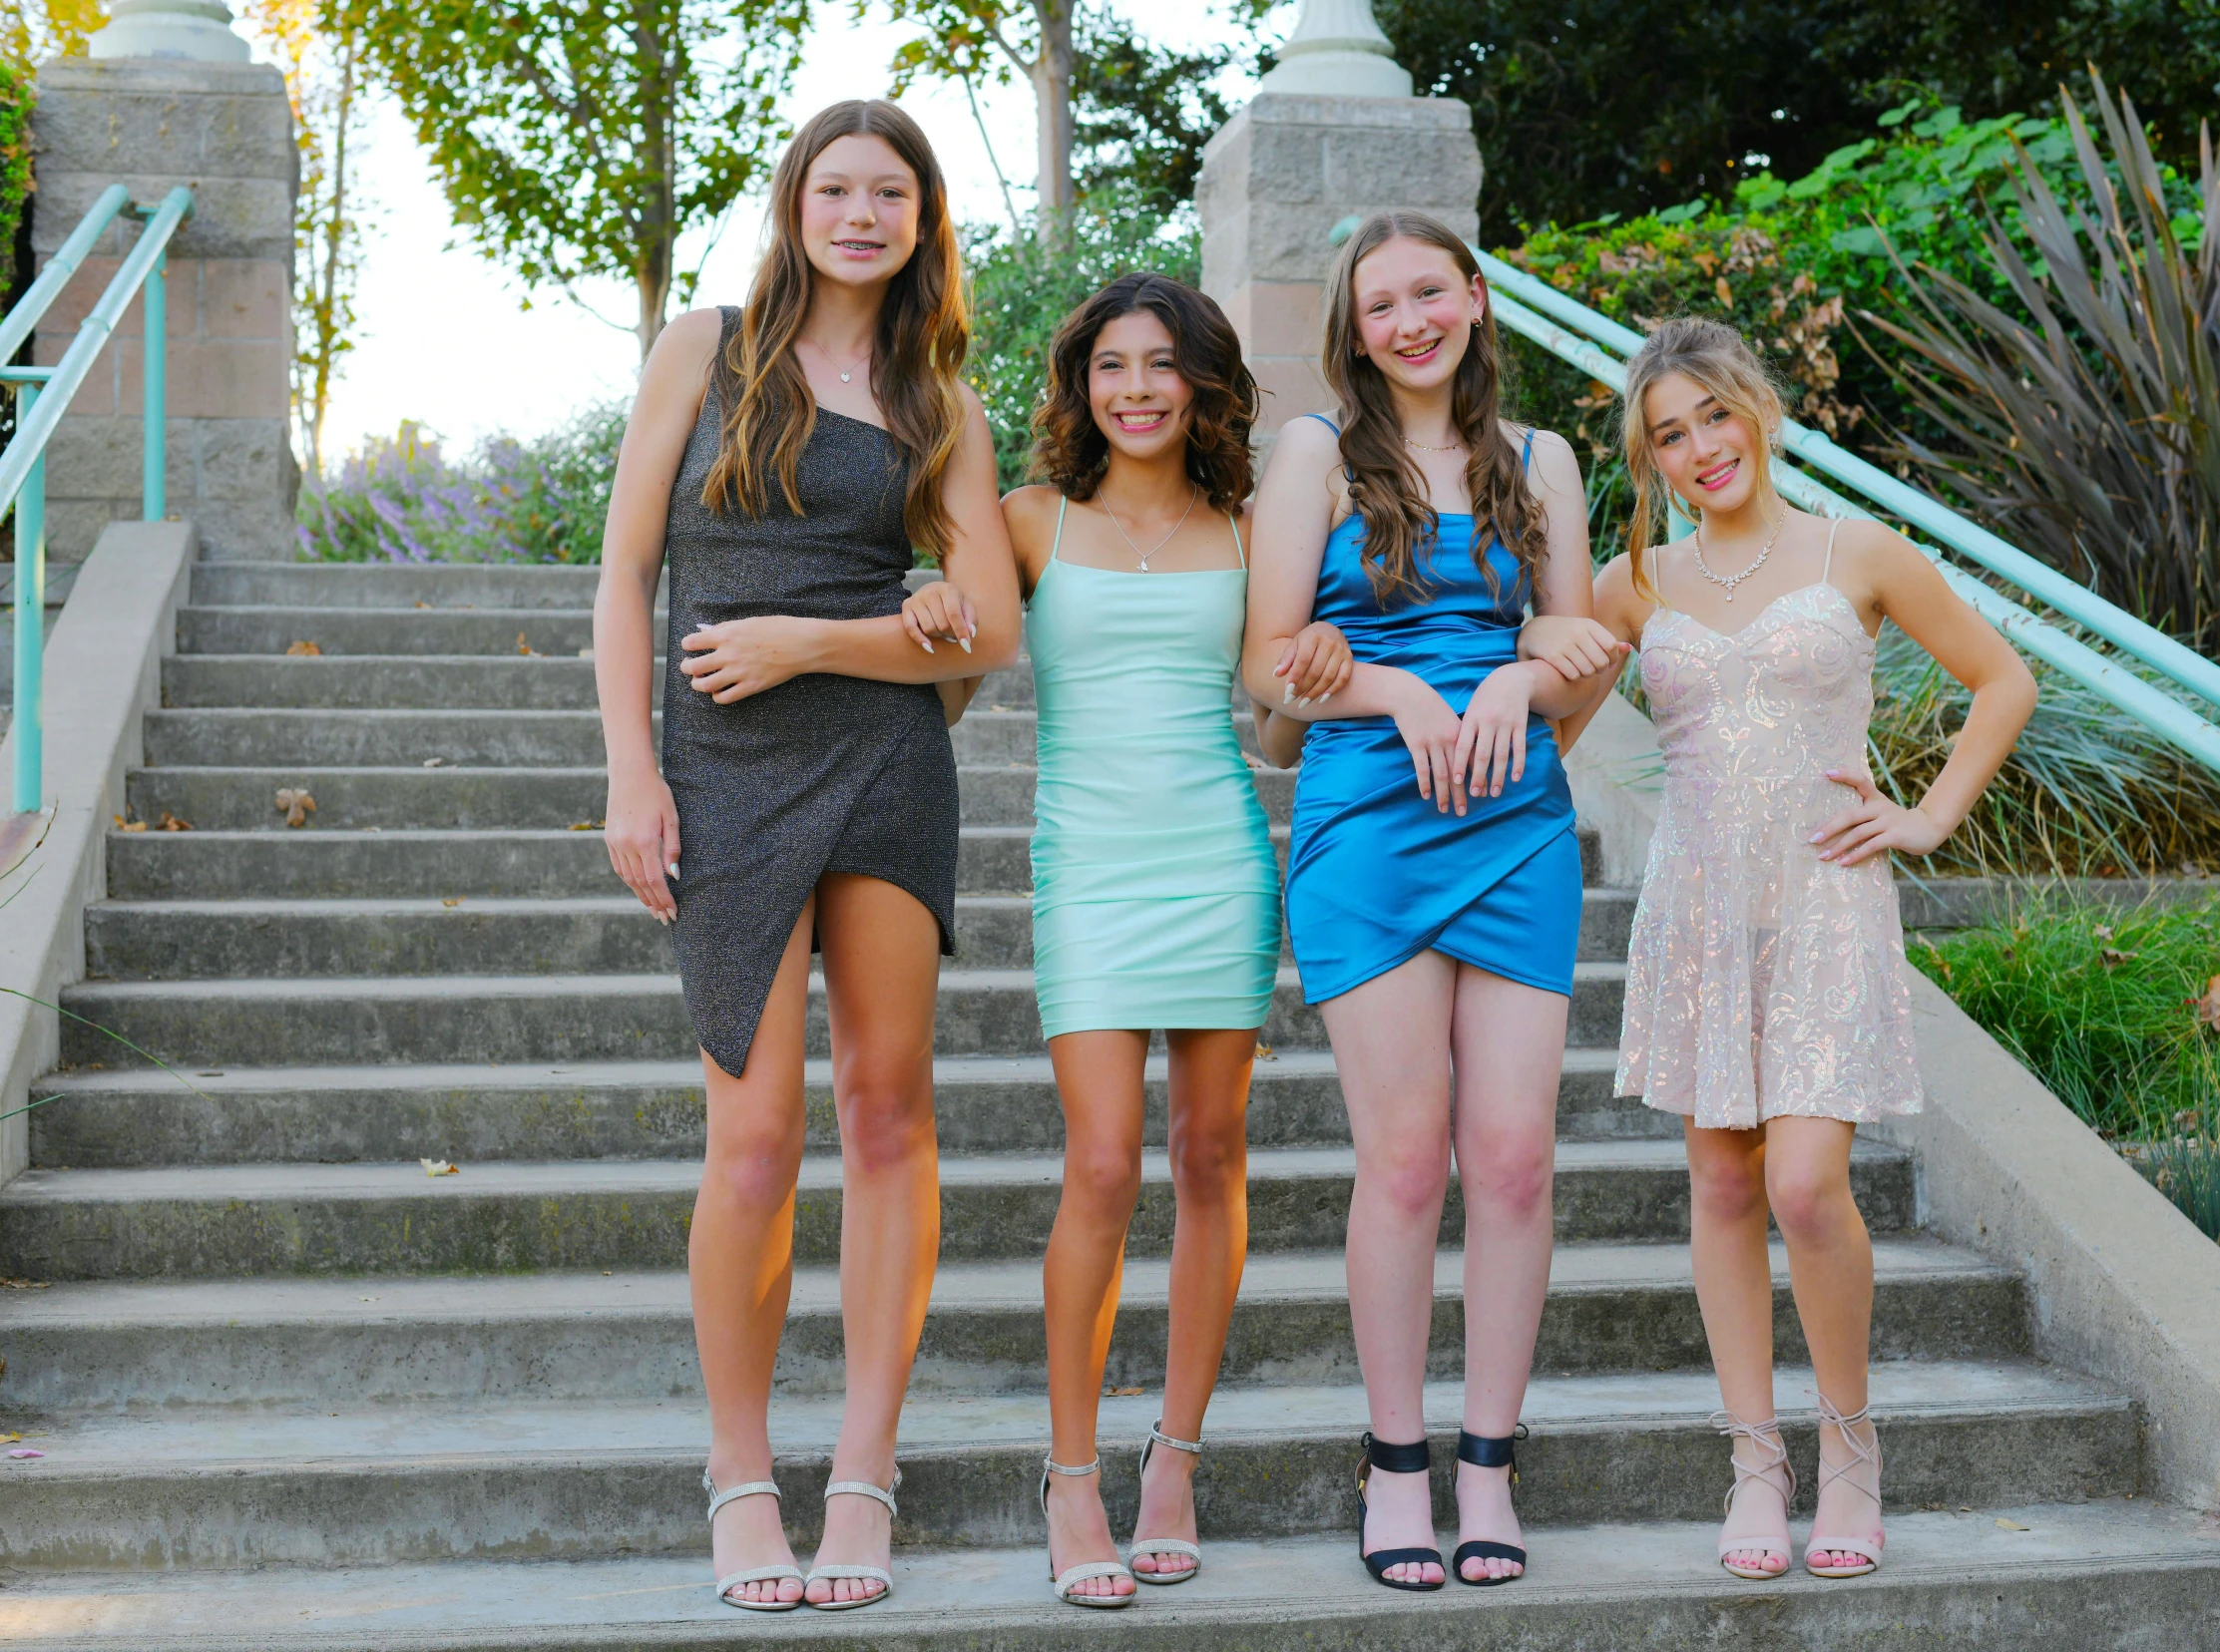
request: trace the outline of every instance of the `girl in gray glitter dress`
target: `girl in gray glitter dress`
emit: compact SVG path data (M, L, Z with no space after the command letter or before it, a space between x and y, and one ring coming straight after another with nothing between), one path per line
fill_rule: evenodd
M957 247L939 166L918 126L891 103L857 101L830 107L799 132L773 178L773 233L744 308L690 312L665 329L650 355L618 465L596 612L595 655L609 759L608 845L616 872L672 931L686 1005L701 1049L707 1097L707 1156L689 1236L689 1278L712 1434L706 1483L718 1600L753 1611L861 1607L888 1593L896 1426L931 1287L940 1223L931 1062L938 963L952 936L959 811L949 725L978 676L1015 659L1020 610L984 411L958 375L968 344ZM804 1140L804 1053L812 953L820 951L843 1156L842 1309L847 1330L845 1400L816 1567L804 1579L783 1534L767 1430L768 1395L791 1281L795 1192ZM661 770L652 733L655 592L666 566L669 584ZM960 580L902 615L914 545Z

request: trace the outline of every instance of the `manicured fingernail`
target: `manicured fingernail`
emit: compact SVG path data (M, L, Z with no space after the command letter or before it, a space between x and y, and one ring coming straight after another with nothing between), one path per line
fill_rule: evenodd
M924 638L920 638L921 644L928 653L935 652L933 645L929 639Z
M679 869L677 864L673 862L666 867L667 876L674 877L679 876Z
M1319 696L1317 703L1322 705L1332 698L1332 691L1328 692Z
M1283 704L1292 703L1295 698L1293 686L1290 682L1283 689Z
M1809 844L1816 845L1820 843L1824 840L1824 833L1816 832L1808 839Z
M1310 698L1306 696L1298 699L1297 704L1301 707L1308 707L1312 702Z
M968 655L973 651L971 640L967 637L958 637L959 644Z

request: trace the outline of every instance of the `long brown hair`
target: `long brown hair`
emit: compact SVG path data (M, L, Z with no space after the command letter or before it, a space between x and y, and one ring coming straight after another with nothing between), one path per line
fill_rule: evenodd
M1621 442L1635 498L1626 533L1626 546L1635 592L1653 603L1659 598L1644 563L1671 491L1657 472L1644 404L1648 390L1666 375L1681 373L1696 383L1728 411L1748 421L1762 439L1755 456L1757 487L1770 487L1770 461L1784 415L1782 399L1758 356L1735 328L1695 316L1664 320L1629 361L1620 410ZM1699 509L1683 500L1683 507L1692 517Z
M1453 230L1428 214L1391 210L1367 217L1345 244L1329 275L1325 300L1324 374L1340 403L1344 423L1340 440L1352 507L1365 522L1362 560L1376 600L1384 606L1395 596L1422 601L1428 589L1418 567L1418 552L1433 548L1440 516L1428 501L1423 476L1408 453L1387 380L1363 350L1354 309L1355 267L1367 254L1394 238L1410 239L1446 251L1468 282L1481 275L1472 251ZM1475 326L1453 381L1452 422L1468 450L1466 478L1476 520L1472 554L1477 566L1494 581L1487 559L1492 539L1505 545L1532 586L1547 555L1547 516L1528 481L1520 452L1501 423L1501 366L1492 305Z
M1090 395L1091 361L1099 335L1110 322L1139 310L1152 312L1172 338L1175 368L1193 392L1187 415L1185 470L1214 510L1231 513L1248 497L1253 479L1249 437L1259 406L1259 392L1242 356L1239 337L1215 301L1190 286L1155 272L1122 274L1090 297L1061 324L1051 344L1046 392L1032 419L1035 442L1032 471L1071 500L1092 500L1109 465L1110 443L1095 420Z
M946 549L952 527L940 487L964 425L958 375L968 350L969 334L959 249L942 173L922 128L892 102L851 99L826 108L802 127L779 160L772 182L772 231L735 333L717 363L723 418L719 451L703 489L703 505L761 518L770 508L773 478L788 510L802 513L796 478L799 457L814 428L817 407L793 347L810 305L815 273L800 239L800 202L811 166L827 145L844 136L881 137L917 177L920 194L916 248L889 284L878 320L870 367L870 384L896 446L910 463L903 521L913 545L936 558Z

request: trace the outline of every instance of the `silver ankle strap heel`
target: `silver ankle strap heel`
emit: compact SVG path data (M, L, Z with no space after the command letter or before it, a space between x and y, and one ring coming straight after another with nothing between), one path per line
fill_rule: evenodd
M777 1563L737 1571L717 1579L711 1587L719 1601L729 1606L752 1611L779 1612L793 1610L803 1603L799 1598L792 1600L755 1600L732 1597L727 1591L753 1582L804 1577L799 1568L789 1563ZM719 1492L706 1469L702 1477L702 1488L711 1495L706 1516L712 1527L715 1516L722 1507L736 1500L757 1495L767 1495L780 1500L781 1494L775 1482L768 1480L740 1483Z
M1129 1546L1129 1555L1175 1553L1190 1556L1194 1565L1172 1572L1134 1571L1136 1581L1165 1586L1181 1583L1195 1576L1200 1570L1201 1550L1197 1543L1177 1538L1149 1538L1136 1535ZM1201 1440L1187 1442L1162 1434L1159 1420L1151 1429L1139 1454L1138 1472L1144 1475L1153 1448L1158 1446L1199 1456L1205 1446Z
M1103 1595L1099 1594L1072 1594L1072 1590L1079 1583L1102 1577L1132 1576L1128 1568L1117 1561L1085 1562L1069 1568L1061 1574L1055 1571L1052 1551L1049 1568L1054 1592L1058 1599L1072 1605L1100 1609L1120 1609L1130 1604L1135 1597L1134 1593ZM1058 1463L1051 1457L1045 1457L1040 1490L1040 1499L1045 1521L1048 1516L1048 1492L1051 1474L1078 1477L1099 1473L1101 1463L1099 1455L1085 1465L1073 1466Z
M858 1598L809 1603L818 1610L831 1611L852 1609L885 1600L891 1593L891 1575L888 1569L869 1565L837 1563L814 1566L805 1579L804 1587L817 1580L854 1579L876 1580L882 1585L881 1589ZM866 1496L885 1504L891 1519L899 1512L893 1492L901 1483L902 1475L897 1467L891 1485L885 1489L860 1479L829 1482L824 1494L826 1501L837 1495L849 1494Z

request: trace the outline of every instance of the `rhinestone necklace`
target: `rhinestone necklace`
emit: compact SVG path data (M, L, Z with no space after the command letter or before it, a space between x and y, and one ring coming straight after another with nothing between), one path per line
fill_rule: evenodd
M1184 524L1199 496L1199 484L1193 486L1187 507L1168 533L1145 553L1141 551L1126 532L1108 503L1107 497L1098 490L1098 497L1102 499L1105 512L1137 558L1140 572L1148 572L1149 559L1160 551Z
M1698 571L1705 580L1723 590L1728 604L1733 601L1735 588L1759 571L1767 561L1776 544L1785 522L1786 512L1776 521L1766 542L1754 561L1738 573L1728 576L1717 575L1708 567L1701 520L1697 522L1695 529Z
M1434 453L1456 453L1466 451L1463 443L1448 446L1437 446L1419 442L1406 435L1401 438L1406 445L1419 450Z

